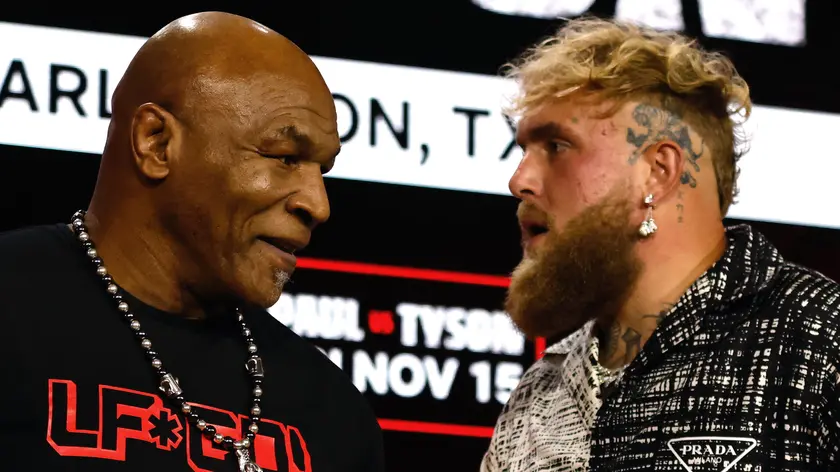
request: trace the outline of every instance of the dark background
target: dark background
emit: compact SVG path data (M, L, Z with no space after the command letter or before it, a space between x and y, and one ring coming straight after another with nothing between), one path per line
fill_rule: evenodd
M14 10L4 5L0 20L148 37L173 18L213 8L249 16L284 34L313 55L488 74L495 74L501 65L560 26L559 22L499 15L481 10L466 0L450 0L445 2L313 1L298 2L218 2L214 4L121 4L106 8L48 9L34 3L17 3ZM516 201L511 197L327 179L333 209L331 221L316 233L305 256L333 259L504 275L520 260L515 213ZM727 51L751 86L756 104L840 113L840 94L835 93L836 75L830 70L840 42L834 20L836 1L807 1L807 45L803 47L774 46L701 37L696 2L683 1L687 31L709 48ZM0 231L31 224L66 221L75 210L87 206L98 169L98 156L0 145L0 210ZM487 439L386 432L387 459L390 471L477 471ZM840 231L766 223L754 223L791 260L817 269L840 280ZM492 426L496 412L477 411L473 424ZM614 9L614 2L597 0L591 12L608 16ZM824 205L826 211L837 211L837 202L802 202L791 196L791 205ZM786 136L779 139L825 139L827 147L835 147L828 136ZM779 191L784 192L784 182L779 182ZM793 167L797 156L790 156Z

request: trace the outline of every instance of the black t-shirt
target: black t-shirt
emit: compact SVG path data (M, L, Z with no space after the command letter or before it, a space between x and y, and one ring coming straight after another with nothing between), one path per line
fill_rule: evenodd
M233 454L203 438L161 394L156 374L70 230L64 224L29 228L0 235L0 468L4 471L130 471L145 472L238 470ZM265 471L338 472L378 472L384 470L381 432L370 407L343 372L315 348L262 310L247 310L246 320L260 349L265 372L260 429L254 442L255 460ZM133 301L131 307L167 369L178 378L186 399L201 416L225 435L246 430L252 386L244 367L246 347L233 316L195 322Z

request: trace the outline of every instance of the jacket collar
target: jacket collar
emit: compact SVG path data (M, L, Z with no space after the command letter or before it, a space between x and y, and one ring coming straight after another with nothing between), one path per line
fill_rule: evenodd
M639 354L628 367L626 373L629 377L650 367L652 363L663 359L666 354L684 342L691 339L702 330L707 336L706 342L714 342L732 326L741 322L751 312L746 309L731 309L756 294L772 283L785 261L764 236L744 224L726 228L727 247L722 257L692 284L658 326Z
M599 397L600 385L596 367L598 354L597 349L597 344L593 344L593 339L591 335L594 325L594 321L589 321L580 329L562 341L546 350L546 354L566 354L562 362L562 370L563 374L560 379L577 409L584 424L589 428L593 425L597 412L601 405Z

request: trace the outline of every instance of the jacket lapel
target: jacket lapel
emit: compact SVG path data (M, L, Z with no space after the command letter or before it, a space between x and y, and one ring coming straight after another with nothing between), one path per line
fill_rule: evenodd
M550 347L546 350L546 354L556 354L565 355L562 366L562 385L574 403L582 419L587 427L591 427L601 403L598 394L597 374L592 364L590 348L591 344L591 337L594 321L590 321L572 335L561 342Z

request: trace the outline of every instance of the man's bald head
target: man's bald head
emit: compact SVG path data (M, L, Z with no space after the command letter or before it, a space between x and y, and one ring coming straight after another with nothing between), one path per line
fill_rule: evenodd
M287 254L308 244L312 228L329 218L329 205L322 175L332 167L340 148L333 97L313 61L292 42L261 24L235 15L214 12L194 14L174 21L152 36L136 54L113 96L112 120L89 216L103 220L131 215L147 234L139 235L147 241L154 240L175 262L170 270L177 283L202 297L235 297L268 307L279 296L280 285L294 268ZM123 238L138 238L129 232Z
M133 113L135 108L146 102L156 103L177 114L190 99L200 97L209 81L247 79L258 73L281 74L292 80L296 79L327 88L317 68L308 56L291 41L260 23L237 15L218 12L205 12L182 17L170 23L153 35L140 49L128 67L113 96L113 112L115 116Z

